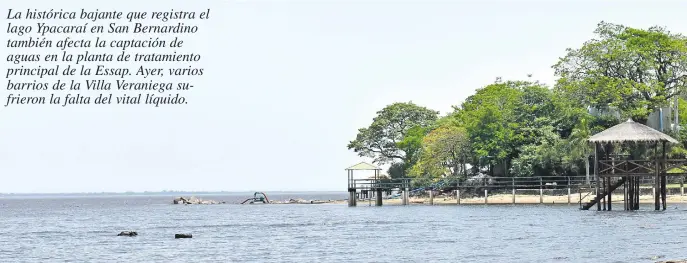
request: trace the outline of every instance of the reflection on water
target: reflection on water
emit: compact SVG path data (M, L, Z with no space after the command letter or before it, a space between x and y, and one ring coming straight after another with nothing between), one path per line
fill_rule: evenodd
M658 259L686 258L684 229L687 221L687 206L671 205L665 212L653 212L650 204L635 212L615 211L609 212L579 211L576 205L547 205L393 206L374 207L362 206L350 208L345 205L202 205L194 206L172 205L170 196L117 196L112 197L28 198L0 198L0 262L276 262L591 262L654 262ZM270 197L279 200L301 197L305 199L345 199L344 193L340 195L307 196L301 195ZM203 196L203 198L232 202L246 196ZM117 233L127 230L139 231L138 237L117 237ZM193 239L174 240L174 233L193 233Z

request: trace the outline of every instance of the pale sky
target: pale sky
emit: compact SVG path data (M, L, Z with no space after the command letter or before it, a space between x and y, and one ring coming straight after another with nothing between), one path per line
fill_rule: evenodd
M184 51L202 53L203 58L197 66L205 68L205 76L192 78L195 88L188 93L189 104L156 108L148 106L13 106L0 108L0 192L26 193L187 190L196 191L274 191L325 190L346 191L345 168L363 160L345 146L355 137L358 128L369 125L376 112L391 103L410 101L445 113L479 88L493 82L495 78L524 79L531 73L535 79L551 84L554 79L552 66L568 47L578 47L592 36L597 23L603 20L635 27L666 26L672 31L687 33L687 2L673 1L288 1L131 1L22 0L2 2L4 26L8 8L89 8L148 11L183 10L203 11L211 7L211 19L203 22L198 33L187 41ZM3 106L9 93L3 84L0 95ZM10 52L3 43L0 54L4 57ZM23 52L44 53L43 48ZM5 73L8 64L4 62L1 72Z

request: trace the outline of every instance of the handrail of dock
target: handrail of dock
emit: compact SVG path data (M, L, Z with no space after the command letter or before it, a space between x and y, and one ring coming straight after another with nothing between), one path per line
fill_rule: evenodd
M579 196L577 203L582 204L583 200L595 195L595 176L580 175L582 176L543 176L521 177L493 177L489 176L468 178L449 177L437 178L370 178L349 180L349 191L360 192L360 199L366 200L363 196L371 198L379 194L386 193L386 198L403 198L407 204L409 196L415 196L419 194L429 194L431 201L435 192L453 192L459 204L461 194L472 193L484 197L486 204L489 194L509 192L513 195L513 203L515 203L516 192L530 192L528 195L539 195L540 200L543 204L544 192L567 190L569 204L574 190ZM684 195L684 182L685 174L668 174L668 184L672 185L671 189L677 189L675 185L679 183L680 195ZM640 188L647 189L654 187L654 181L651 176L640 177ZM396 194L390 193L397 190ZM557 193L565 195L565 192ZM531 192L537 191L537 194Z

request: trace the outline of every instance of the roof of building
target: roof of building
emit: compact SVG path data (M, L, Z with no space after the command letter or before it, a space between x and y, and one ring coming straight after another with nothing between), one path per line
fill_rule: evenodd
M347 168L344 170L383 170L379 167L365 162L361 162L357 164Z
M640 123L635 122L631 119L628 119L627 121L614 126L607 129L592 136L587 140L590 142L599 142L603 143L610 142L661 142L678 143L678 141L670 136Z

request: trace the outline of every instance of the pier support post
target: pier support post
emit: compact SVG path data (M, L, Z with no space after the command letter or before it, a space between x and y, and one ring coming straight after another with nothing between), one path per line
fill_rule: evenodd
M608 177L607 180L607 195L608 211L611 211L612 209L612 197L613 193L612 188L612 179L615 177ZM615 157L614 157L612 158L611 159L611 163L612 167L611 172L612 175L615 174L615 169L616 165L615 161Z
M684 196L684 179L685 178L681 179L680 186L681 192L681 196Z
M586 158L585 157L586 174L586 178L585 182L588 186L589 185L591 184L590 179L590 171L589 156L585 156Z
M349 189L349 194L348 205L349 207L353 207L356 206L356 198L357 198L355 189Z
M485 197L484 201L486 205L487 203L488 205L488 191L486 188L484 191Z
M410 205L410 191L408 187L405 188L405 192L406 204L409 205Z
M655 172L653 192L654 192L655 209L656 211L660 210L660 201L661 201L659 192L656 191L661 189L660 188L660 180L659 165L657 160L655 167L657 167L656 168Z
M516 202L516 195L515 182L515 178L512 178L512 203L515 204Z
M406 193L404 190L400 190L400 196L402 205L407 205L405 197Z
M540 178L540 204L543 204L543 181L541 177Z
M605 193L607 193L607 183L606 178L608 177L603 177L602 176L601 181L603 187L602 190L602 194ZM603 211L606 211L607 209L607 197L605 196L601 199L602 201Z
M433 189L430 189L429 192L429 205L433 205L434 203L434 195L433 191L434 193Z
M661 194L662 210L666 210L667 206L667 180L666 176L667 170L666 171L667 165L666 146L666 142L662 142L663 153L662 160L660 167L660 182Z
M461 199L460 194L460 189L458 189L457 188L456 193L457 204L460 205L461 200L459 199Z
M623 194L624 210L628 210L629 204L628 202L629 198L627 184L628 186L627 177L623 177L627 180L626 181L623 185Z
M655 186L656 185L652 186L652 198L655 198L656 196L656 190Z
M567 202L568 200L568 205L572 204L571 203L571 189L569 186L567 190L568 192L568 198Z
M408 205L409 201L408 198L409 194L408 192L408 188L407 188L403 189L402 197L401 195L403 205Z
M515 204L516 204L516 191L514 187L512 190L512 203Z
M382 189L377 187L375 195L376 199L375 205L378 206L382 206L383 199L382 196Z

